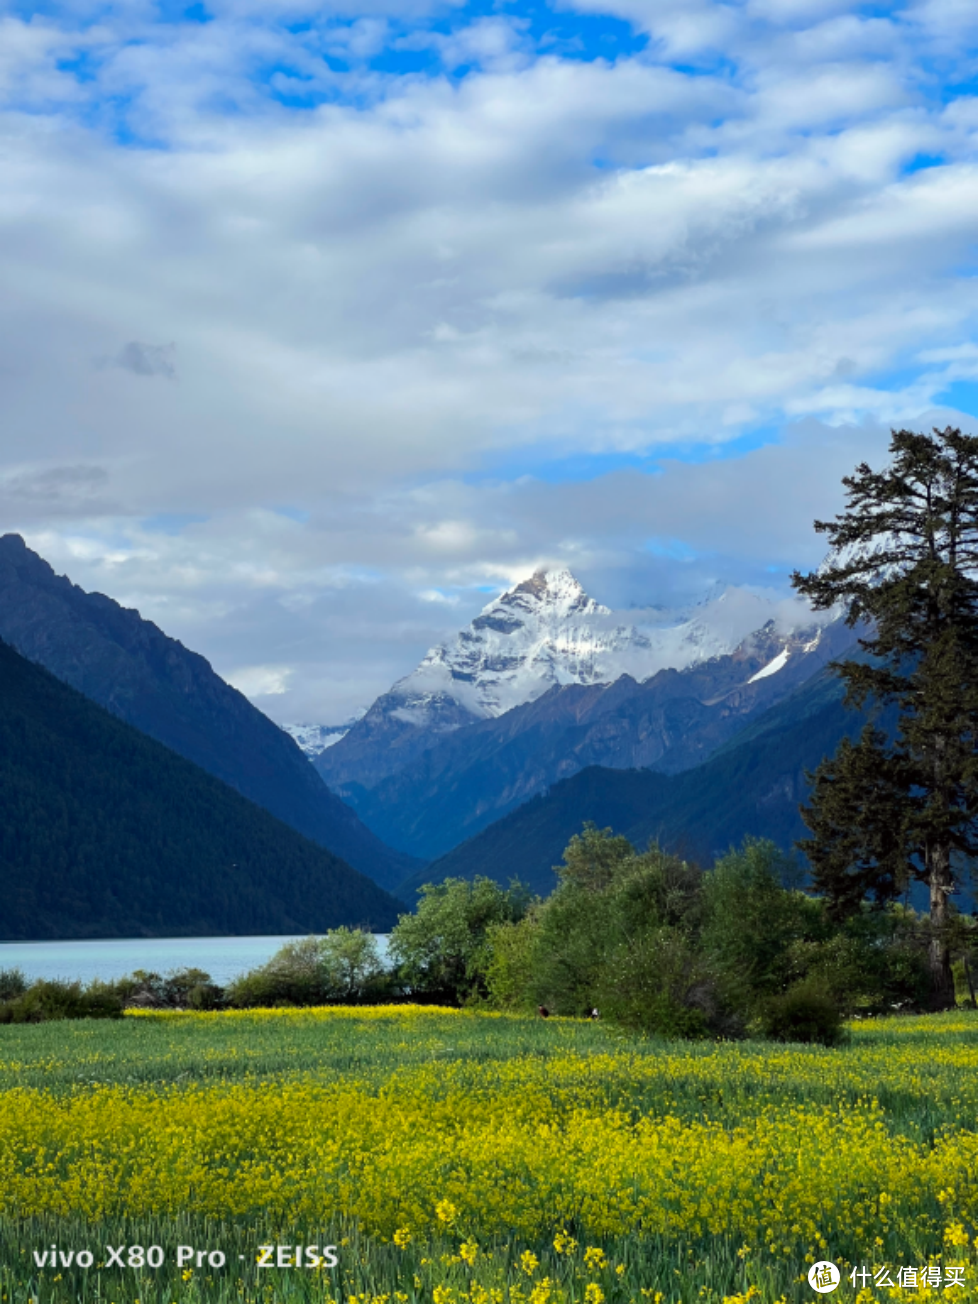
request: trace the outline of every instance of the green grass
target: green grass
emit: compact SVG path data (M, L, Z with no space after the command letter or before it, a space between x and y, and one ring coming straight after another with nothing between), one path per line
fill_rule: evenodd
M34 1220L16 1228L0 1225L9 1260L0 1270L0 1295L10 1301L38 1300L39 1304L175 1304L255 1304L271 1300L300 1304L355 1297L376 1300L402 1293L410 1304L425 1304L432 1299L434 1282L454 1290L454 1304L474 1280L490 1286L501 1279L510 1283L511 1299L526 1304L533 1285L520 1265L517 1249L504 1239L483 1246L483 1263L471 1274L457 1263L456 1244L446 1239L403 1251L360 1235L355 1227L339 1225L323 1228L281 1228L208 1221L189 1217L178 1220L113 1221L96 1228L70 1220ZM600 1286L608 1304L621 1304L644 1288L652 1299L660 1291L664 1300L715 1303L734 1291L746 1292L752 1282L761 1290L760 1301L809 1300L813 1293L787 1281L783 1265L765 1262L744 1263L730 1239L702 1242L695 1248L659 1239L623 1238L602 1243L609 1265L604 1269L582 1270L579 1253L574 1261L557 1255L548 1243L535 1246L545 1272L569 1304L585 1304L585 1289L592 1281ZM53 1243L99 1250L106 1246L157 1245L168 1248L168 1263L159 1271L37 1271L30 1264L31 1248ZM336 1244L340 1263L334 1271L254 1268L258 1245ZM173 1262L178 1246L221 1247L229 1262L225 1270L197 1269L189 1276ZM632 1293L623 1288L614 1269L624 1264ZM424 1287L415 1287L415 1274L424 1274Z
M572 1049L586 1053L618 1050L635 1042L601 1022L497 1016L489 1018L438 1012L417 1016L408 1029L401 1019L367 1017L326 1020L298 1009L276 1019L256 1015L147 1018L0 1026L0 1091L25 1086L61 1093L89 1083L140 1083L166 1085L187 1081L275 1080L312 1074L323 1080L355 1073L382 1080L401 1067L441 1058L480 1063L507 1060L519 1055L551 1056Z
M286 1016L196 1016L0 1027L0 1097L16 1087L67 1098L104 1084L179 1089L192 1084L360 1081L380 1091L416 1066L452 1064L452 1090L470 1073L474 1091L510 1090L502 1071L512 1059L539 1061L539 1078L565 1106L574 1099L573 1058L608 1054L648 1062L656 1073L608 1080L602 1105L635 1117L668 1113L685 1120L712 1120L731 1130L765 1111L878 1100L887 1131L927 1148L944 1135L975 1131L978 1115L978 1016L970 1011L928 1018L870 1021L852 1026L849 1044L835 1050L754 1043L671 1043L631 1038L602 1023L430 1012L407 1020L364 1016L325 1020L299 1010ZM211 1220L189 1210L179 1218L113 1218L93 1226L72 1215L0 1219L0 1302L168 1304L202 1301L298 1301L389 1296L388 1304L430 1304L436 1284L455 1291L443 1304L481 1304L470 1284L505 1282L511 1304L530 1304L530 1291L545 1273L552 1279L551 1303L584 1304L588 1282L598 1286L608 1304L640 1303L660 1290L668 1304L717 1304L754 1286L761 1302L813 1300L814 1293L797 1279L807 1265L765 1254L758 1246L743 1256L740 1238L703 1236L686 1241L636 1235L602 1242L609 1266L585 1273L579 1258L555 1254L550 1236L530 1246L500 1237L480 1238L484 1256L474 1274L457 1260L458 1235L400 1249L364 1234L352 1223L283 1225L279 1219ZM162 1269L36 1269L31 1256L52 1246L92 1249L95 1265L106 1262L106 1245L161 1245L167 1256ZM254 1267L259 1244L339 1245L340 1265L333 1271ZM195 1265L187 1278L174 1261L177 1245L224 1251L228 1265L221 1270ZM532 1281L514 1258L529 1247L542 1264ZM978 1279L971 1265L967 1296L941 1292L940 1298L978 1298ZM829 1298L853 1300L855 1292L847 1284ZM586 1227L569 1228L587 1245ZM920 1255L923 1242L905 1251Z
M609 1081L606 1105L646 1113L667 1105L683 1119L724 1116L733 1124L769 1105L851 1103L872 1095L884 1106L890 1127L920 1140L970 1114L978 1121L978 1079L968 1068L948 1062L949 1050L978 1038L978 1014L968 1011L911 1019L870 1020L851 1025L849 1044L838 1051L758 1042L675 1042L632 1036L601 1022L432 1012L415 1018L407 1029L399 1019L353 1018L331 1021L297 1009L286 1018L201 1016L164 1019L145 1018L0 1026L0 1092L19 1086L59 1095L101 1084L163 1086L242 1081L275 1082L310 1077L326 1083L354 1075L379 1086L404 1068L439 1061L484 1068L520 1057L551 1058L621 1052L680 1062L644 1092L623 1099ZM941 1030L959 1024L963 1031L951 1040Z

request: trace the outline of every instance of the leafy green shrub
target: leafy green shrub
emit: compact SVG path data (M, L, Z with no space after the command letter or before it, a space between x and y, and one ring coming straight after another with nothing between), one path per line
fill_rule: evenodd
M518 1011L531 1010L534 1006L531 990L532 979L540 930L536 906L531 906L526 916L517 922L504 921L490 924L486 931L486 949L485 980L488 1002L493 1008Z
M624 941L607 955L595 991L595 1003L602 1016L631 1029L666 1037L695 1038L705 1036L713 1030L716 1007L711 988L689 937L680 927L665 925L655 929L648 929Z
M164 979L163 990L164 1000L168 1006L202 1010L218 1008L223 1004L224 990L213 982L207 972L195 967L172 971Z
M800 937L788 948L784 986L807 981L829 993L844 1016L884 1013L894 1009L927 1008L931 984L927 963L927 923L913 911L896 904L881 910L866 903L859 912L833 927L829 934L817 939Z
M274 977L268 974L262 969L257 969L238 976L229 983L224 991L227 1004L236 1008L270 1007L282 998L278 997L279 984Z
M463 1001L484 998L487 993L486 972L491 957L487 936L492 925L518 922L526 913L531 894L515 880L506 890L489 878L479 876L472 880L452 877L437 885L427 884L420 889L421 899L414 914L401 916L391 935L390 956L397 968L398 979L414 994L438 995L449 1001Z
M603 1016L637 1030L669 1036L700 1036L714 1030L716 1008L709 977L696 949L702 905L702 875L697 867L653 845L640 853L625 839L589 824L569 843L558 871L559 888L538 908L538 940L534 953L529 987L535 1002L558 1014L585 1015L595 1006Z
M885 1009L910 1008L920 1010L928 1007L932 988L932 982L925 948L911 938L896 937L886 946L883 957L883 1002L879 1008L881 1012Z
M10 969L0 969L0 1002L5 1002L13 999L23 994L27 989L28 985L23 973L18 967Z
M376 940L373 934L357 928L341 927L327 931L321 940L320 952L328 1000L352 1000L375 999L386 992L390 985L388 973L381 961Z
M181 970L173 970L164 975L152 971L138 970L112 983L112 988L128 1008L175 1008L208 1009L220 1008L224 1003L224 990L212 981L210 975L202 969L192 967Z
M164 1008L167 1003L165 997L165 979L157 972L138 969L131 974L118 979L111 985L126 1007L141 1008Z
M342 927L320 936L313 936L285 944L266 964L233 980L224 993L227 1003L237 1008L291 1004L303 1006L331 1002L379 999L390 989L390 979L381 962L375 937L361 930Z
M814 1042L829 1046L837 1045L843 1038L842 1018L837 1003L825 989L810 981L797 984L767 1001L762 1016L763 1029L767 1036L779 1041Z
M94 982L83 988L79 982L67 982L56 980L37 980L20 995L0 1006L0 1021L14 1023L34 1023L65 1019L100 1018L120 1018L123 1011L123 1000L110 985Z
M832 933L821 902L784 886L797 875L796 866L773 842L748 838L739 850L729 850L703 878L704 921L699 944L728 1018L742 1030L757 1018L766 1001L805 976L804 960L809 951Z

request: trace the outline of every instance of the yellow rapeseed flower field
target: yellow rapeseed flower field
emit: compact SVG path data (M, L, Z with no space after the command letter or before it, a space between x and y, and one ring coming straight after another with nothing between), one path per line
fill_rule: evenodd
M841 1049L742 1044L692 1045L600 1040L577 1045L571 1021L553 1021L545 1043L520 1045L520 1020L422 1007L140 1015L125 1022L145 1035L199 1040L195 1070L136 1081L119 1049L105 1053L110 1072L98 1073L100 1051L92 1042L74 1060L86 1073L60 1077L57 1088L19 1085L2 1071L31 1060L22 1041L5 1065L0 1041L0 1215L8 1220L80 1219L90 1227L122 1219L269 1221L281 1227L348 1226L401 1262L412 1255L408 1297L443 1304L479 1304L473 1290L503 1289L511 1304L653 1299L622 1245L690 1247L693 1257L721 1244L741 1279L782 1283L702 1296L731 1304L752 1299L816 1298L803 1282L809 1263L827 1258L846 1265L961 1263L970 1275L967 1290L872 1286L859 1300L978 1298L973 1262L978 1214L978 1019L969 1014L861 1023ZM209 1073L208 1049L224 1064L233 1057L229 1029L242 1044L272 1027L298 1035L290 1061L288 1036L280 1043L277 1070ZM338 1069L336 1041L322 1066L309 1062L317 1038L341 1037L345 1059ZM382 1035L405 1047L404 1054L371 1058L372 1038Z

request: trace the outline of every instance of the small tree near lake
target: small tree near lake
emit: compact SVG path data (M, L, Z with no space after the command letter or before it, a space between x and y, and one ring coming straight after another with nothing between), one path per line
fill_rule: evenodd
M461 1002L481 998L485 993L485 969L488 961L487 934L494 925L517 922L524 917L532 894L515 880L505 889L489 878L477 876L472 880L451 877L440 883L423 885L415 914L402 915L390 936L389 957L397 967L398 979L412 992Z

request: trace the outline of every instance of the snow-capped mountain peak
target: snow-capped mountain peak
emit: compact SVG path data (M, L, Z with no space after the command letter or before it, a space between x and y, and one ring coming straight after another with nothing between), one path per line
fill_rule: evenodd
M304 753L310 758L314 758L345 736L352 724L336 726L302 723L285 723L280 727L290 735Z
M312 760L341 740L366 713L366 708L361 708L339 725L307 723L283 723L280 728L290 735L300 748Z
M566 620L571 618L610 614L610 610L597 603L588 596L577 579L567 569L540 570L488 604L472 624L473 629L495 629L504 633L511 632L530 619Z
M326 782L341 789L351 781L368 788L412 762L445 735L478 722L490 720L535 700L556 686L609 684L626 675L642 683L665 669L680 670L732 654L745 660L744 682L763 665L767 676L776 675L788 662L779 656L786 646L793 657L832 617L818 617L803 601L733 586L715 590L696 606L670 611L660 607L616 612L592 599L568 569L540 570L487 604L478 616L448 640L430 649L418 666L375 701L366 714L338 744L322 751L315 761Z
M641 681L667 667L678 669L734 650L744 638L773 619L777 629L786 633L800 625L812 625L814 618L805 604L792 600L785 604L749 590L728 588L715 592L703 603L683 611L614 612L592 599L572 573L565 569L541 570L490 602L474 620L451 639L429 651L415 671L397 682L381 701L401 722L448 730L463 722L458 715L489 719L540 696L555 685L609 683L626 673Z
M608 623L614 613L589 597L577 579L566 569L541 570L489 603L474 620L451 640L430 650L416 670L397 683L390 692L403 703L395 710L398 718L418 724L447 696L475 718L491 718L542 694L555 684L600 682L617 677L610 658L627 651L629 644L642 637L633 629Z

